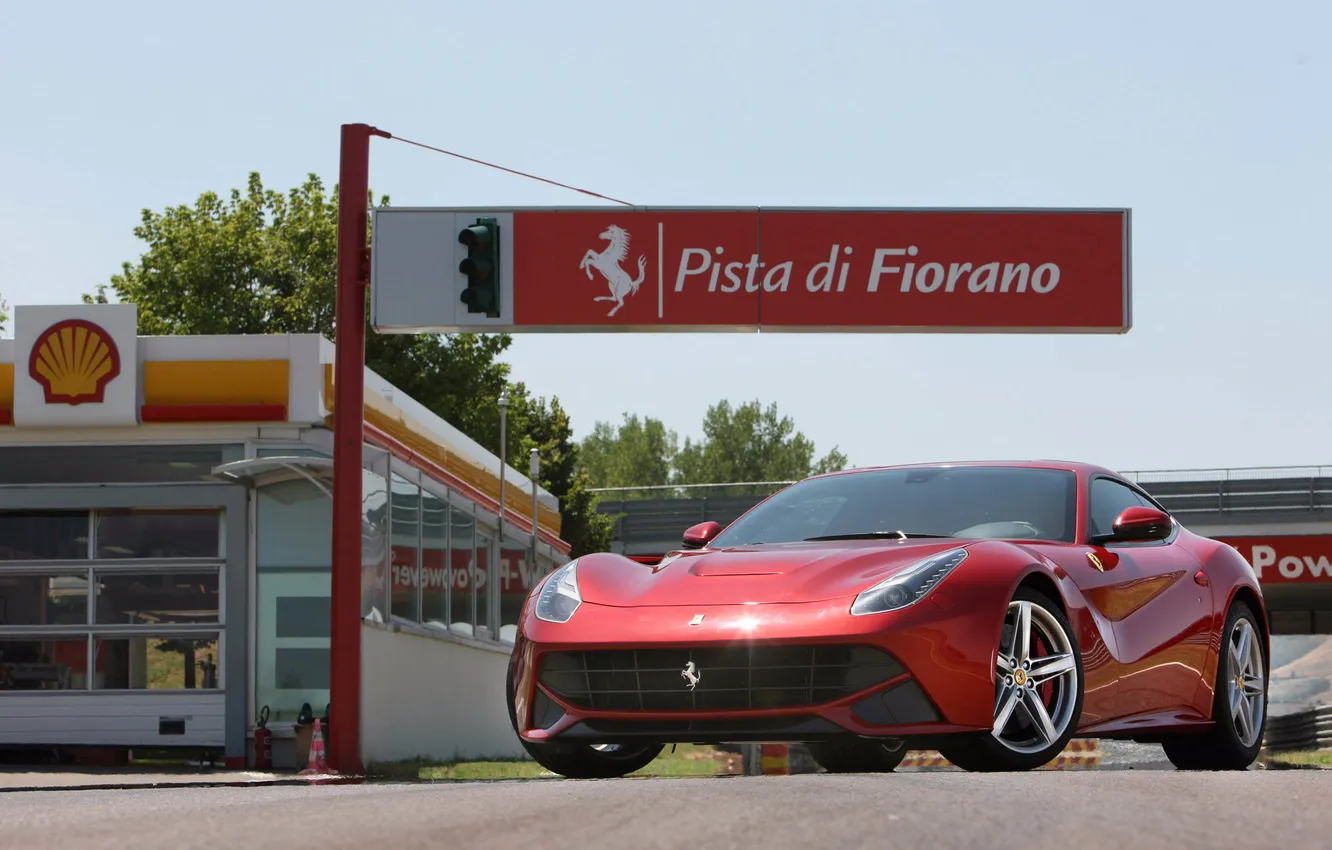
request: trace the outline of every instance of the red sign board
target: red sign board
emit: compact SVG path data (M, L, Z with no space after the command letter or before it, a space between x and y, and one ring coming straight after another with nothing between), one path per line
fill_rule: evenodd
M561 328L815 328L838 330L859 328L1125 331L1129 326L1127 214L1120 212L855 211L520 212L513 214L514 318L517 326Z
M444 330L616 332L679 331L1125 332L1131 327L1129 210L845 209L666 209L598 207L480 211L387 208L377 211L373 293L377 328L388 333ZM498 316L470 313L457 302L466 282L457 269L457 230L490 215L497 223L503 252Z
M1263 583L1299 583L1332 581L1332 535L1293 535L1287 536L1244 537L1219 537L1215 539L1235 547L1254 568Z

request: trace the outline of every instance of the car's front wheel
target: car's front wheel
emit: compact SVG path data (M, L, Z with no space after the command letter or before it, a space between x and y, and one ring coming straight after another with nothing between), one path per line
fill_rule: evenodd
M1257 616L1246 602L1238 601L1231 606L1222 633L1225 637L1218 661L1211 728L1204 734L1184 734L1167 740L1162 746L1168 759L1180 770L1244 770L1255 762L1262 745L1267 709L1267 658Z
M1083 665L1073 629L1056 602L1030 587L1020 587L1009 604L995 663L996 689L992 731L964 736L938 747L941 755L959 767L971 771L1026 771L1046 764L1060 754L1074 735L1081 714L1083 698Z
M519 737L521 745L536 762L550 772L572 779L601 779L622 777L642 769L652 762L664 748L662 744L642 744L628 745L606 744L596 745L576 743L533 743ZM510 719L516 735L518 728L516 714L514 677L511 663L506 679L507 702Z

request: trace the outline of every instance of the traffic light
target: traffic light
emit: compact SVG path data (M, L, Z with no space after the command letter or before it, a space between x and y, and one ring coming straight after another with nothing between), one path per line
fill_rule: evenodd
M459 232L458 241L468 248L468 256L459 264L459 271L467 277L467 285L461 296L461 301L466 304L469 313L483 313L490 318L498 318L500 314L500 295L499 228L497 218L479 218L476 223Z

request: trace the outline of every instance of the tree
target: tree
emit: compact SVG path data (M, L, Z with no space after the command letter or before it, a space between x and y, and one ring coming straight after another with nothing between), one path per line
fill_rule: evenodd
M322 182L314 173L285 195L265 188L258 172L250 174L245 192L234 188L226 200L211 191L201 194L193 206L180 205L157 212L145 209L134 234L148 245L138 264L123 263L121 273L112 277L109 287L119 301L138 304L140 333L144 335L318 333L334 340L338 188L327 196ZM526 411L513 428L534 427L543 452L544 486L561 500L565 524L583 537L576 541L563 534L575 547L597 544L600 526L586 518L590 496L573 473L572 460L551 462L546 458L575 458L578 453L559 403L530 402L525 386L509 384L509 366L498 359L512 342L508 335L391 335L368 332L365 357L369 368L497 455L499 443L498 395L506 386L514 400L513 412ZM525 469L527 456L521 440L511 440L508 462ZM84 302L107 303L109 286L102 284Z
M622 424L617 427L605 422L597 422L592 431L580 444L581 466L595 487L661 486L670 483L678 447L677 436L659 420L625 413ZM633 495L647 495L652 491L644 491Z
M8 303L0 296L0 333L5 332L9 319L8 311L9 307Z
M835 447L816 462L814 443L796 429L790 416L780 416L775 403L765 408L756 400L733 407L727 400L711 406L704 417L703 438L696 442L687 438L676 459L675 465L680 483L691 484L796 480L812 474L841 470L847 466L848 458Z
M703 422L703 439L696 442L686 438L683 448L677 448L677 435L654 418L625 414L619 427L599 421L581 443L580 467L595 486L624 488L673 484L682 485L737 482L791 480L847 467L847 457L835 448L816 461L813 442L795 428L791 418L779 415L775 404L763 409L757 400L734 407L726 400L709 408ZM627 490L616 494L616 498L642 498L662 495L659 491ZM751 488L737 488L736 494L748 495Z
M559 500L561 505L561 537L572 545L571 557L609 550L615 517L597 512L597 497L588 490L592 485L586 472L580 469L579 446L574 442L568 415L554 397L548 406L544 398L532 398L520 383L510 410L511 426L515 434L523 434L510 457L510 463L521 469L532 447L539 449L541 461L540 484Z

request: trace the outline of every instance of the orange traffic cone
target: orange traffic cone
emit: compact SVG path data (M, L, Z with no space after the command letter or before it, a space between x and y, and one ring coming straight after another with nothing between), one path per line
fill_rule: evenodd
M320 719L315 719L312 741L310 747L307 768L302 771L302 775L327 774L331 772L326 760L325 749Z

